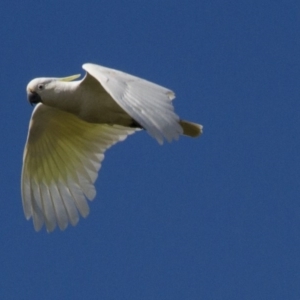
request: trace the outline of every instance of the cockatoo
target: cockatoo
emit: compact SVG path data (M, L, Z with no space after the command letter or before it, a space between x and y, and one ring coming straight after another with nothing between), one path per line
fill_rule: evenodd
M88 63L83 65L86 75L82 80L75 80L81 76L77 75L61 78L38 78L31 80L27 86L28 101L32 104L36 104L31 117L26 145L24 150L21 187L23 208L27 219L33 218L34 230L38 231L45 225L48 232L52 231L58 226L62 231L71 223L74 227L79 220L79 215L86 217L90 211L87 200L94 200L96 193L94 185L103 159L105 150L139 130L145 130L162 145L164 139L169 141L178 139L181 134L193 137L199 136L202 132L202 125L180 120L175 113L172 102L175 96L173 92L163 87L143 79L119 71L94 64Z

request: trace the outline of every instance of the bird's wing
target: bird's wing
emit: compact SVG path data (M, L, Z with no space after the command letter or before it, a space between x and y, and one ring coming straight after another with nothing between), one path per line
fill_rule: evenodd
M28 136L23 158L22 180L21 187L24 212L27 219L33 218L34 227L38 232L45 223L48 232L53 231L57 224L61 230L65 229L70 221L73 226L79 221L79 212L84 217L88 215L89 209L86 199L92 200L96 194L94 186L104 155L105 150L114 144L125 139L130 134L137 130L120 126L112 126L104 124L93 124L84 122L71 114L40 104L35 107L30 123Z
M94 77L118 104L152 136L161 144L163 143L163 139L165 138L169 141L174 139L178 139L179 135L184 132L179 124L179 117L175 114L172 101L175 97L174 93L170 90L158 85L140 78L119 71L88 63L83 65L83 69L87 71L87 74L83 81L88 81L90 76Z

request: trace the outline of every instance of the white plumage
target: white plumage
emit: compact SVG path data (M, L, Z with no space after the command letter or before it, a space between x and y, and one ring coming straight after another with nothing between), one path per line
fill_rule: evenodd
M144 129L162 145L164 139L170 141L178 138L180 134L184 134L195 137L202 133L202 126L197 124L183 121L176 115L171 101L175 97L173 92L163 87L137 77L118 71L93 64L84 64L83 68L88 72L82 80L74 81L79 75L63 78L38 78L31 81L27 87L29 101L37 104L32 114L23 158L22 181L21 187L24 212L27 219L33 218L34 230L40 230L44 223L48 232L53 231L57 225L63 231L69 223L76 225L79 219L79 214L86 218L89 212L89 207L86 199L93 200L96 194L94 184L103 159L105 150L139 130Z

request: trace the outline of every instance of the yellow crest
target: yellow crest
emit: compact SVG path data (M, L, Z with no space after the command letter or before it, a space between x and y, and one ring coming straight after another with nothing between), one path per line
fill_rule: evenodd
M62 78L58 78L59 81L72 81L80 77L81 75L82 74L77 74L75 75L74 75Z

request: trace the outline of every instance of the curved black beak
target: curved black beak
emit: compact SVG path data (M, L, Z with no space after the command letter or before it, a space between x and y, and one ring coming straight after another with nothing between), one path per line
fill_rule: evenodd
M28 95L28 100L31 105L36 104L42 102L42 100L38 93L34 92L29 92Z

